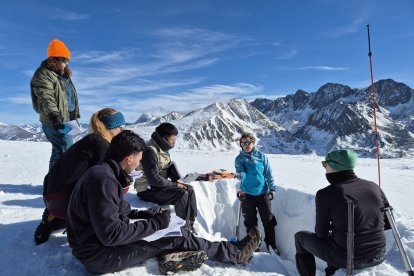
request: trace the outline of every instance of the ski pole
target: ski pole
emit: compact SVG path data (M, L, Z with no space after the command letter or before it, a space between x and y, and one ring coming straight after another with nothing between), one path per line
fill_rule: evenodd
M241 200L244 199L245 195L243 192L239 191L237 193L237 197L239 200L239 205L237 218L236 231L236 237L237 241L239 241L240 231L239 232L240 226L241 213L242 205Z
M368 54L370 62L370 66L371 86L371 93L373 108L374 125L374 129L376 141L377 165L378 163L378 183L379 187L381 187L380 168L380 155L378 137L378 133L376 119L376 102L375 97L374 82L373 78L372 59L372 55L370 43L370 36L369 23L367 26L368 36L368 40L369 52Z
M239 205L237 218L236 231L236 237L237 241L239 241L239 237L240 233L239 228L240 228L240 224L241 208L241 202L239 199Z
M406 271L407 272L409 276L414 276L414 273L410 262L401 240L401 238L397 228L396 227L394 218L392 212L392 207L390 206L383 208L383 209L389 222L390 223L393 234L403 260Z
M347 202L348 210L348 222L347 243L347 257L346 274L347 276L352 275L353 275L353 271L354 263L353 265L354 253L354 211L355 207L358 203L358 200L351 196L347 194L344 196Z

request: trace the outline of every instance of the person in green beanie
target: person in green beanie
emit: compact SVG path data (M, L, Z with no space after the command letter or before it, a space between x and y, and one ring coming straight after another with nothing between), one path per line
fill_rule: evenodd
M345 268L347 260L347 231L348 223L347 202L344 196L349 195L357 199L358 203L355 208L354 227L354 269L361 269L377 265L383 262L385 258L385 237L384 230L390 229L384 213L381 209L389 204L382 190L375 183L357 177L354 171L358 155L352 150L335 150L327 154L322 164L326 172L326 177L330 185L318 191L315 198L316 212L316 218L315 233L304 231L296 232L295 237L296 253L295 257L297 269L300 275L316 275L315 256L327 262L326 275L332 275L340 268Z

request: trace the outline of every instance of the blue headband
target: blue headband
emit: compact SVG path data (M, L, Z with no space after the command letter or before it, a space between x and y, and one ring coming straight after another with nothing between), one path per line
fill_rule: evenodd
M110 114L112 115L100 116L100 118L101 120L108 129L112 129L125 125L125 121L124 117L121 112L116 112L118 113Z

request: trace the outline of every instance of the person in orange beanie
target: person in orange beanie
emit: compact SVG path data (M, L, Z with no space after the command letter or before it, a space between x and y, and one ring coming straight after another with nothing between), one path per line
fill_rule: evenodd
M73 137L65 132L64 124L69 121L80 118L78 99L76 90L71 80L72 73L68 65L71 55L69 50L63 42L57 39L51 41L47 50L47 59L42 62L40 66L35 72L30 83L32 103L33 108L39 115L39 119L46 137L52 143L52 152L49 164L49 171L54 164L61 156L73 143Z

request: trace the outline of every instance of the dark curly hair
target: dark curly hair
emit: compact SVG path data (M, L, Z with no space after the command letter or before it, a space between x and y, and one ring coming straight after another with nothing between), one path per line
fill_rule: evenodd
M61 63L65 61L67 61L67 59L62 57L48 57L45 62L45 65L48 69L53 71L66 78L70 78L72 75L72 73L68 65L63 69L63 71L62 73L61 67Z
M170 123L169 123L166 122L162 123L158 126L157 126L155 130L161 137L165 138L170 136L173 135L177 136L178 134L178 130L174 125Z
M124 130L113 138L111 142L107 153L107 157L114 160L119 163L126 157L137 153L145 151L145 141L137 134L130 130Z

